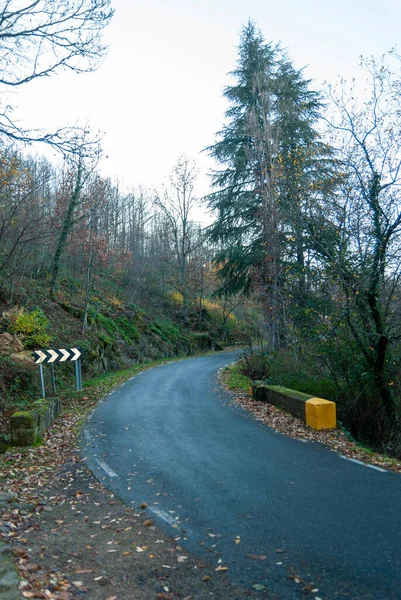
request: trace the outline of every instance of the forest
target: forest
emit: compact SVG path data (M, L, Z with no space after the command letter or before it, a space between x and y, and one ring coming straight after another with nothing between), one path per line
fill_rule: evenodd
M281 45L267 40L251 20L241 29L237 60L224 93L227 109L224 123L205 151L215 160L210 194L200 199L197 190L198 166L193 158L181 155L163 184L151 188L126 189L100 173L101 140L86 130L68 127L55 131L21 130L8 105L0 105L0 291L2 344L8 340L13 354L2 348L0 356L1 410L6 411L38 392L37 374L28 359L33 349L76 345L83 348L93 371L116 369L129 362L238 345L244 349L240 367L245 375L336 401L339 421L357 441L393 457L401 457L400 299L401 161L401 62L395 50L379 58L361 58L360 74L365 86L339 79L337 85L316 90ZM67 69L78 72L95 69L104 54L100 36L113 15L109 0L66 2L41 0L18 12L11 1L4 4L0 26L0 85L4 88L28 86L32 80ZM53 163L39 153L41 144L57 149L60 159ZM200 211L212 210L213 222L205 227L198 217ZM29 24L31 17L38 20L34 38ZM45 55L37 39L49 46Z

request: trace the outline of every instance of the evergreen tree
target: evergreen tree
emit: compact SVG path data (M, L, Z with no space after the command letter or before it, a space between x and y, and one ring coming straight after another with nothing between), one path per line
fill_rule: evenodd
M277 348L285 336L282 293L288 262L294 254L288 244L288 239L295 243L295 261L298 265L300 293L305 290L305 275L302 209L306 206L311 182L317 175L316 166L326 152L314 128L320 106L320 96L309 88L310 82L304 79L301 71L297 71L281 48L265 42L262 35L251 21L247 23L241 34L237 67L231 74L235 79L235 84L226 88L224 94L231 105L226 112L227 123L219 133L216 144L208 148L210 153L224 168L213 174L212 184L215 190L208 198L210 205L216 212L217 218L209 231L210 237L220 248L215 257L223 283L222 290L226 293L245 292L255 288L261 295L265 311L268 336L272 347Z

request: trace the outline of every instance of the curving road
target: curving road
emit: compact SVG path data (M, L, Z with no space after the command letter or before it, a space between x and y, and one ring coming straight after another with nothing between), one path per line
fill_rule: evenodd
M304 584L311 584L309 597L331 600L399 600L401 596L401 476L348 461L318 444L306 443L280 435L252 418L243 410L230 404L230 396L218 388L216 377L218 369L237 358L234 352L170 363L142 373L129 381L106 398L96 409L85 426L82 444L88 465L102 482L128 504L137 505L146 501L151 516L171 534L182 537L180 543L189 550L215 564L227 566L232 578L245 586L264 585L272 598L289 600L305 598Z

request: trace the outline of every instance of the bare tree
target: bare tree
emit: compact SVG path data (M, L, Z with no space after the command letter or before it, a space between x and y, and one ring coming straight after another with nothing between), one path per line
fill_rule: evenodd
M106 48L102 43L102 34L112 17L111 0L4 0L0 9L0 84L4 89L17 88L25 85L36 79L50 76L61 70L68 70L80 73L94 70L104 56ZM64 128L52 133L22 129L11 115L11 108L4 104L0 110L0 134L9 139L25 142L44 142L68 152L76 152L78 137L74 128Z
M168 185L164 186L162 192L156 194L154 201L155 206L159 209L164 220L165 246L168 251L166 255L168 260L173 256L173 265L179 273L179 283L178 288L183 298L183 311L184 321L188 322L188 285L187 278L188 260L190 256L201 241L195 235L195 231L199 230L193 220L193 211L199 202L195 195L195 186L198 170L193 160L182 155L173 170Z
M309 230L319 256L324 261L341 292L343 307L342 315L353 340L355 360L358 356L366 380L374 384L377 392L375 422L384 413L390 436L400 430L396 399L392 389L394 373L394 343L401 338L401 323L393 309L392 290L398 287L400 274L399 253L401 230L401 134L400 91L398 81L386 64L372 60L362 60L362 65L368 75L368 94L363 102L357 103L355 91L342 81L338 90L330 90L331 110L327 118L340 166L345 176L343 183L337 193L326 198L321 207L321 212Z
M36 163L32 160L24 159L12 149L8 149L0 153L0 271L3 280L9 277L14 277L21 265L25 266L28 259L32 254L33 248L40 239L42 248L53 235L47 226L47 216L50 210L50 201L44 192L44 188L50 185L56 176L48 163Z

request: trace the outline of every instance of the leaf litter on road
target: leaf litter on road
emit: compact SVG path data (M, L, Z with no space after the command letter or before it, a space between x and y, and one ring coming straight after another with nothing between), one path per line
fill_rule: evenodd
M401 460L394 459L375 452L368 451L351 440L346 432L340 429L328 430L316 430L309 427L299 419L271 404L253 399L251 395L241 390L228 389L226 384L228 380L228 369L223 369L219 374L219 382L231 396L233 402L248 411L257 419L280 433L299 440L321 443L333 450L346 457L351 458L386 469L401 472ZM288 482L293 485L293 482Z
M12 546L16 566L21 577L20 591L23 598L41 598L49 600L73 600L80 598L96 600L150 600L163 592L170 599L192 598L194 586L197 590L196 600L210 599L210 593L222 598L226 594L239 599L257 596L232 584L225 573L226 567L219 565L219 577L212 578L213 566L205 564L198 568L198 561L189 555L184 557L178 540L167 537L146 518L147 503L143 502L134 510L122 504L87 469L79 452L77 440L77 426L96 403L96 391L92 395L69 400L65 413L56 420L39 447L13 450L0 457L0 476L1 490L7 492L9 500L3 507L1 513L1 537ZM176 557L174 566L165 562L172 553ZM163 590L168 580L169 593Z

